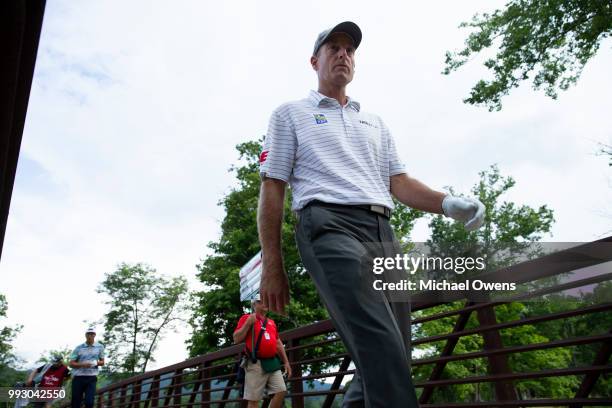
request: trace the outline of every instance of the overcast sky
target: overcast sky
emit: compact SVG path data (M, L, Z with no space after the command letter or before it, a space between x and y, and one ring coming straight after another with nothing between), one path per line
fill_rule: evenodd
M390 128L410 173L437 190L449 185L465 193L477 181L477 173L494 163L518 182L506 199L531 206L550 205L557 218L550 241L590 241L612 233L612 181L607 159L595 156L598 141L611 144L610 92L612 88L610 39L586 67L579 83L554 102L525 84L504 99L504 111L493 113L461 103L476 80L487 76L480 57L450 76L441 76L445 51L460 48L467 32L456 27L474 14L503 6L503 1L386 2L274 1L70 1L48 0L0 268L0 290L9 302L9 323L25 325L15 343L17 354L31 365L44 350L73 347L84 340L85 321L100 319L105 312L104 298L94 291L105 275L122 262L146 262L166 275L184 275L197 290L196 265L208 252L207 243L218 238L223 212L217 204L236 182L227 169L238 161L234 145L264 135L271 110L287 100L301 99L316 86L316 77L308 62L317 33L341 21L354 20L363 30L363 41L357 53L355 78L347 93L360 102L363 110L379 114ZM162 341L154 368L185 359L186 328ZM417 241L427 238L427 225L420 224L413 235Z

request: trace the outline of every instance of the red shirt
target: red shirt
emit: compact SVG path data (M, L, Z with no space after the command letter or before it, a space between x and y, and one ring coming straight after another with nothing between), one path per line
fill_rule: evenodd
M260 358L269 358L274 357L277 353L277 343L278 335L276 326L274 321L268 318L265 331L261 338L257 355ZM257 340L265 319L258 315L253 326L255 327L254 340L255 344L257 344ZM250 353L252 349L252 330L248 330L245 340L247 351ZM236 331L243 327L250 314L245 314L240 319L235 330Z
M39 387L46 388L55 387L59 387L63 384L64 379L70 376L69 371L66 366L63 364L55 368L52 366L44 373L40 382ZM40 367L39 370L40 370L44 367Z

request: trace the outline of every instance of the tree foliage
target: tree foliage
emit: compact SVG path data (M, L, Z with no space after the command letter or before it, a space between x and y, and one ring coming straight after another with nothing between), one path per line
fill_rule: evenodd
M486 205L485 223L479 230L467 232L461 224L440 216L434 216L431 221L431 236L428 243L433 252L445 250L445 255L458 256L452 251L462 251L466 248L478 246L479 252L496 263L492 269L513 264L517 261L514 257L512 251L523 254L530 249L536 247L532 253L527 252L527 257L538 255L536 243L549 233L554 221L553 211L545 205L535 208L504 201L504 196L516 183L511 177L503 177L496 166L479 173L480 179L470 191ZM511 328L499 331L504 348L605 333L612 327L610 312L589 315ZM608 281L585 293L556 293L529 301L504 304L495 307L495 317L499 323L540 316L609 301L612 287ZM592 365L600 343L586 346L548 349L508 355L508 362L511 372L535 372L550 369ZM520 399L547 398L572 398L582 379L576 376L560 376L518 381L513 384ZM495 398L493 385L476 383L443 387L436 390L430 402L487 401ZM488 374L489 365L487 360L482 358L448 363L444 369L443 378L461 378ZM457 317L453 316L424 323L414 328L415 336L420 338L452 332ZM461 337L452 354L459 354L483 350L484 340L479 334ZM419 353L428 356L439 355L446 342L437 342L418 347ZM612 389L612 379L602 379L592 392L592 396L609 396ZM459 302L432 308L420 313L429 315L455 309L463 305ZM432 366L417 366L413 372L420 381L428 378L431 373ZM466 326L466 330L481 326L477 316L473 311ZM550 285L556 283L554 279L543 282L537 282L530 285Z
M522 244L537 242L550 230L554 221L553 211L545 205L536 208L503 201L503 196L516 184L512 178L502 176L496 165L479 173L479 180L472 189L471 194L479 199L486 206L485 221L481 228L470 232L466 231L462 224L441 216L433 216L430 223L431 236L427 243L433 254L448 256L465 256L464 251L477 248L478 256L484 255L487 260L487 269L495 269L515 263L513 251L522 252L526 247ZM484 401L494 399L494 392L492 386L485 384L465 384L438 389L434 394L432 402L455 401ZM517 360L513 368L519 371L536 371L548 363L556 367L567 366L567 353L555 351L542 351L538 358L530 357ZM487 374L488 364L486 358L452 362L446 365L443 378L460 378ZM523 326L502 333L502 340L505 346L535 343L547 340L534 326ZM415 337L420 338L451 332L457 317L449 317L428 322L414 328ZM519 319L527 307L519 302L499 306L494 310L499 322ZM481 351L485 342L479 334L461 337L452 354ZM418 347L426 356L439 355L446 342L439 342ZM455 309L461 306L461 301L428 309L424 312L428 315ZM416 378L426 379L431 373L431 366L420 366L415 369ZM546 379L535 381L541 387L552 387L565 380ZM471 314L466 329L478 327L479 323L475 313ZM520 385L518 391L523 391L524 386Z
M497 249L507 249L511 243L527 243L540 241L544 234L549 233L554 221L553 211L545 205L535 208L524 205L519 207L513 202L502 201L501 197L517 184L512 177L506 177L502 176L497 166L493 165L489 169L479 173L479 181L472 189L471 193L485 205L485 221L482 227L474 231L467 232L461 223L455 222L440 215L433 217L430 223L431 236L427 243L434 249L442 247L447 249L451 246L465 247L466 245L479 246L492 258Z
M23 327L19 325L14 327L8 326L0 327L0 368L5 367L16 362L17 359L13 351L13 347L12 342ZM7 317L8 304L4 295L0 294L0 319Z
M108 296L106 303L110 309L104 316L104 343L107 355L112 357L108 358L107 369L113 372L128 373L144 372L149 361L154 361L153 354L165 330L170 328L176 321L182 319L188 291L186 278L180 277L167 278L158 274L155 269L139 263L133 265L122 263L111 273L106 273L104 281L98 286L98 292Z
M463 101L471 104L487 106L490 111L501 109L501 99L522 82L533 76L532 86L537 90L543 88L546 95L555 99L559 90L566 90L578 80L586 63L596 54L602 41L612 33L612 3L608 0L510 0L504 10L497 10L490 14L475 15L471 22L464 22L460 26L475 30L467 36L464 50L456 52L447 52L444 74L448 74L462 66L474 55L488 49L498 49L496 56L488 59L483 63L493 74L493 79L488 81L481 80L472 88L470 96Z
M68 346L65 346L59 349L56 349L43 352L37 361L37 363L45 364L54 362L54 356L61 356L64 364L68 365L70 358L71 352L72 354L73 349Z

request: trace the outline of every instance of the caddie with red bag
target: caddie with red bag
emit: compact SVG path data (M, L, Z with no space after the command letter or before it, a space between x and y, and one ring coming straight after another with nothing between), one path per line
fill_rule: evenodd
M258 407L258 402L264 397L264 390L268 389L268 394L273 396L269 408L280 408L287 390L281 369L285 370L287 377L291 377L291 367L283 345L278 336L276 325L274 321L266 316L268 309L256 298L252 303L253 313L242 315L233 334L234 344L245 341L245 353L246 357L244 395L244 399L248 401L248 408Z
M48 389L51 391L51 395L62 387L65 381L69 379L71 375L69 370L63 362L63 358L62 355L54 353L51 357L51 362L42 366L31 372L26 382L25 386L35 386L40 389ZM32 403L33 408L37 408L50 407L56 398L50 397Z

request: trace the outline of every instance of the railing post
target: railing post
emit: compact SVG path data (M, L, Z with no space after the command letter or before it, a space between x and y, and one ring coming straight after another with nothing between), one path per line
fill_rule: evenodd
M132 384L132 393L128 404L128 408L140 408L141 394L141 388L142 380L138 380L135 384Z
M467 324L472 311L465 311L460 313L453 329L453 333L463 331ZM460 339L457 337L448 339L440 355L442 357L452 355L455 347ZM437 362L434 367L428 381L434 381L440 379L446 365L446 362ZM435 389L435 386L425 386L419 398L419 404L426 404L431 398ZM472 305L472 302L467 302L463 307L468 307Z
M211 376L211 371L209 367L210 365L210 361L205 361L202 365L203 380L202 383L201 399L202 405L200 406L205 406L203 403L206 402L210 402L211 398L211 390L210 392L211 384L211 380L209 379ZM206 406L211 406L207 403Z
M298 347L300 342L299 339L293 339L288 342L288 346L293 349L289 351L288 356L289 362L292 363L299 362L301 358L301 350L299 349L296 350L292 348ZM299 395L297 396L291 396L291 400L292 408L304 408L304 395ZM296 393L303 393L303 381L292 381L291 384L291 388L290 390L291 394ZM292 378L302 378L302 368L300 363L292 364Z
M189 401L187 407L188 408L193 408L193 405L195 401L198 392L199 392L201 385L202 387L203 371L203 364L198 365L198 372L194 383L193 383L191 392L189 397Z
M183 380L183 370L181 369L182 370L177 370L175 373L175 380L176 378L174 389L173 405L180 405L181 403L182 398Z
M587 398L595 385L600 375L599 371L591 374L586 374L578 390L575 395L575 399L583 398ZM593 362L592 366L605 365L612 354L612 341L608 340L603 343ZM574 404L569 406L572 408L582 408L583 404ZM611 329L608 333L612 333Z
M103 397L104 393L97 393L97 401L96 403L98 408L102 408L103 406Z
M123 385L121 388L119 402L119 408L125 408L125 403L127 391L127 385Z
M339 389L341 385L342 381L344 377L344 374L337 374L330 388L330 391L334 391ZM349 367L351 362L351 358L347 355L343 360L339 367L339 372L347 371ZM331 408L334 400L335 400L336 394L328 394L325 399L322 408Z
M156 375L153 380L150 391L151 399L151 407L153 408L157 408L159 405L159 397L160 379L160 375Z
M495 381L495 387L496 401L510 401L517 400L517 394L512 381ZM489 364L489 373L493 375L506 374L510 374L511 370L508 361L507 355L500 355L488 356ZM480 333L484 341L484 350L501 349L504 347L498 330L491 330ZM480 326L496 325L497 321L494 306L492 306L476 310Z
M229 387L233 387L236 381L236 377L235 375L231 375L226 385L227 388L224 391L222 396L222 400L228 400L231 394L231 389L229 389ZM219 408L225 408L225 402L222 402L219 404ZM230 373L234 374L233 373L233 369L234 365L230 365ZM237 362L240 358L240 354L239 353L238 358ZM246 407L246 401L244 406ZM241 406L242 408L242 403Z
M174 371L172 375L170 386L166 389L166 391L163 404L164 407L169 405L172 400L174 394L177 381L177 371Z

